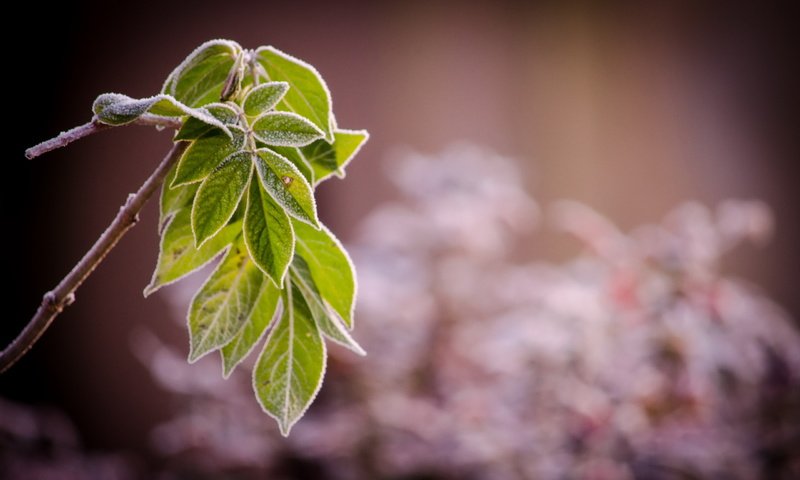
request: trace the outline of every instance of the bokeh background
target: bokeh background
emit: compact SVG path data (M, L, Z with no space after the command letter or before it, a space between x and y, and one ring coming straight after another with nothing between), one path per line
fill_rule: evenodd
M271 44L316 66L331 88L338 123L345 128L368 128L372 138L349 169L346 181L330 180L318 190L322 218L346 244L356 242L363 220L375 207L398 199L402 192L386 178L387 165L408 149L434 154L464 139L513 159L521 186L543 207L565 197L587 204L624 229L656 221L686 199L714 205L727 198L761 199L772 209L775 227L771 242L761 247L744 246L724 259L723 270L755 283L793 318L800 318L800 262L798 102L798 36L790 11L753 2L686 2L617 4L590 2L241 2L81 3L44 8L31 2L5 21L23 25L24 33L6 39L6 135L2 144L6 185L3 191L5 220L6 314L0 330L4 345L21 329L47 291L70 269L109 222L128 193L136 189L169 147L170 136L137 126L99 134L29 163L23 149L90 118L90 104L98 93L113 91L140 98L157 92L174 65L205 39L231 38L248 47ZM143 327L179 349L186 346L185 332L175 328L175 311L166 295L141 298L157 257L156 208L150 204L139 222L77 294L77 302L59 318L31 353L0 380L0 397L18 404L63 413L74 425L85 452L120 452L138 473L160 468L164 460L152 449L152 428L170 418L180 406L156 381L131 347L132 334ZM544 229L517 248L518 258L560 262L581 252L580 243Z

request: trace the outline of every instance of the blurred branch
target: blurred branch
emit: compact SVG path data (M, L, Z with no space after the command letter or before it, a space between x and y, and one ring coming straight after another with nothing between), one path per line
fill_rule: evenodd
M0 354L0 373L4 372L25 354L48 328L56 316L74 301L74 292L88 277L123 236L138 220L138 215L145 204L165 178L170 169L182 155L188 144L183 141L175 144L153 173L147 179L135 194L131 194L107 229L66 277L52 290L45 294L41 304L33 317L16 339L4 350Z
M96 117L89 122L66 131L53 138L38 144L26 150L25 155L28 160L33 159L43 154L56 149L61 148L75 141L95 133L116 127L114 125L110 125L100 122ZM181 124L180 120L175 118L170 118L147 114L145 114L133 121L132 123L138 125L175 128L179 128Z

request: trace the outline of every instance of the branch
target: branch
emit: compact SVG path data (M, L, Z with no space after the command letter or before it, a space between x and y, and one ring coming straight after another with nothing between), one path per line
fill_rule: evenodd
M64 132L53 138L45 141L26 150L25 153L26 158L30 160L50 151L63 147L77 140L95 133L113 128L115 125L109 125L101 122L95 117L89 122ZM180 128L181 122L179 119L146 114L141 116L132 122L132 124L150 126L176 128Z
M8 369L28 351L49 326L56 316L74 301L74 292L94 270L128 230L138 221L138 215L144 205L163 181L170 169L181 156L188 146L188 142L180 142L175 144L160 164L135 194L131 194L107 229L66 277L51 291L45 294L41 304L33 317L15 340L4 350L0 354L0 374Z

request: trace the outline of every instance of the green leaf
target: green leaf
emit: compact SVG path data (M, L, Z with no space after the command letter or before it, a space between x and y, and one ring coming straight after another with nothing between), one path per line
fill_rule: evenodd
M333 141L333 133L331 129L331 98L328 88L315 68L304 62L280 51L272 47L262 47L256 50L257 60L264 70L268 80L287 82L291 87L277 108L281 110L294 112L303 117L307 118L323 131L328 141Z
M203 109L188 107L171 96L162 94L142 99L134 99L125 95L114 93L106 93L97 97L92 108L98 120L109 125L123 125L134 121L146 113L164 117L174 117L189 116L209 125L219 128L229 134L228 128L220 121Z
M249 260L249 255L241 242L237 242L231 248L206 282L194 297L190 307L188 321L190 337L190 353L188 359L191 364L206 354L220 348L230 342L241 330L255 305L264 280L262 272Z
M243 228L245 243L254 262L273 280L276 285L282 285L284 276L292 259L294 251L294 236L290 220L283 208L277 204L273 200L263 189L260 182L251 180Z
M184 123L175 136L174 140L195 140L216 127L209 125L194 118L190 117ZM238 113L231 105L220 103L214 103L203 106L208 113L226 125L237 125L239 118Z
M325 180L334 174L344 178L344 169L370 136L365 130L356 131L348 130L336 130L334 134L335 140L333 144L320 139L300 149L304 157L314 171L315 185Z
M150 283L144 290L144 295L148 296L163 286L174 282L198 269L213 259L226 247L234 241L241 231L241 223L237 222L226 226L217 234L199 248L196 248L190 222L190 208L185 208L177 212L170 221L162 234L158 262Z
M191 214L191 222L196 244L199 247L208 239L214 236L231 218L238 206L251 176L252 166L249 153L239 152L230 156L212 173L201 184L196 194Z
M311 169L311 164L307 162L299 148L295 147L277 147L273 146L268 148L274 152L290 161L300 172L309 184L310 185L314 185L314 173Z
M252 124L253 132L257 139L268 145L285 146L303 146L323 137L324 133L315 125L299 115L289 112L268 112L257 118Z
M264 348L253 371L253 384L257 399L266 413L276 419L283 435L287 437L291 428L304 413L320 389L326 365L326 350L322 338L303 297L296 288L287 288L283 301L285 307L281 318L269 334Z
M250 352L262 336L271 322L277 311L277 307L281 294L281 289L264 276L261 284L261 288L254 306L243 327L229 343L222 347L221 352L223 367L223 376L227 378L234 369Z
M233 153L243 148L245 141L245 132L238 127L231 126L232 139L219 130L211 130L193 142L184 153L178 163L176 175L171 184L173 187L201 181L209 175L228 157Z
M160 200L160 206L159 229L163 228L167 221L172 215L191 203L193 199L199 184L196 183L172 188L170 187L174 180L177 170L177 163L169 171L162 185Z
M353 263L339 241L323 224L319 230L299 222L293 222L296 241L295 255L303 258L307 264L312 277L322 297L341 318L347 327L353 329L353 313L357 289L355 270Z
M235 67L236 59L241 52L241 48L237 43L226 40L213 40L203 44L191 53L168 77L162 89L162 93L169 94L185 104L194 107L220 101L223 88L230 72Z
M249 116L257 116L274 108L287 92L289 88L289 84L285 82L267 82L257 86L247 93L242 103L245 114Z
M285 158L268 149L258 149L254 158L257 172L263 186L276 202L282 206L288 214L298 219L313 225L318 225L316 207L312 189L299 170Z
M306 262L299 256L295 256L291 266L292 280L305 299L316 323L322 334L359 355L366 355L366 353L351 336L347 330L322 298Z
M268 148L289 160L302 174L309 184L314 185L314 178L312 168L305 158L300 149L296 147L288 147L270 146Z

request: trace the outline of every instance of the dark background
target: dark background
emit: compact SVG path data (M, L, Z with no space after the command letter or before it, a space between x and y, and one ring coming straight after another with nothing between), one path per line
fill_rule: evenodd
M798 319L800 266L798 99L796 16L787 9L745 3L595 6L572 2L536 4L503 2L306 3L302 2L183 2L179 5L101 2L46 8L27 1L19 15L4 17L26 33L5 39L5 113L3 210L7 291L0 339L4 345L22 328L46 292L72 267L110 221L129 192L135 191L169 148L169 134L134 126L97 135L33 161L24 160L23 149L90 118L90 104L97 94L114 90L139 98L156 93L172 68L197 45L210 38L230 38L249 48L271 44L315 65L331 87L339 126L369 129L373 138L350 169L347 181L332 181L319 190L322 219L347 243L364 213L391 196L380 164L397 145L433 152L456 140L469 139L520 159L528 186L543 203L563 197L584 201L627 228L658 218L683 199L696 199L711 204L730 197L764 199L775 212L777 227L773 240L765 249L747 252L727 267L759 284ZM77 294L77 302L60 317L27 357L0 379L0 397L64 410L76 423L87 447L100 450L123 449L147 454L146 436L155 421L166 419L171 407L129 350L131 329L142 322L177 344L186 343L185 332L175 331L164 297L141 298L156 261L155 204L149 204L139 225L131 231ZM531 247L531 255L558 258L574 246L544 240Z

